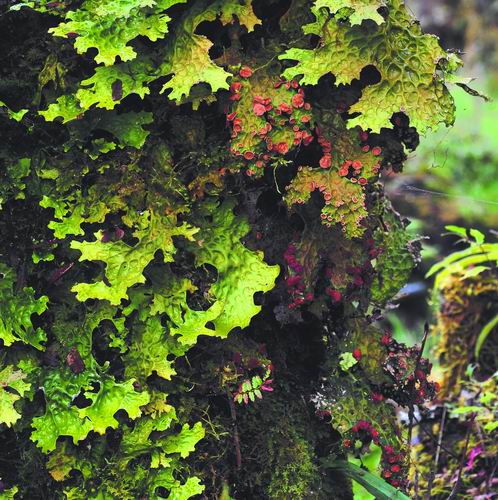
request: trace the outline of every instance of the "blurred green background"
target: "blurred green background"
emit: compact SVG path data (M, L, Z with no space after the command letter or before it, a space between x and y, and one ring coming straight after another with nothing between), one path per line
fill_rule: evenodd
M432 280L423 278L432 264L454 251L456 238L446 236L444 227L449 224L480 229L490 242L495 241L498 222L498 0L407 0L407 4L421 23L425 31L436 34L445 48L459 53L465 64L459 76L475 79L468 85L490 98L489 103L480 97L471 96L455 84L451 86L457 109L454 128L444 128L420 138L421 143L415 152L410 152L402 175L389 174L385 175L385 187L396 209L412 221L408 229L414 235L423 237L422 261L413 274L411 281L400 296L399 307L386 315L386 322L390 324L397 340L412 343L422 338L424 322L431 320L430 295ZM437 339L429 339L429 347Z

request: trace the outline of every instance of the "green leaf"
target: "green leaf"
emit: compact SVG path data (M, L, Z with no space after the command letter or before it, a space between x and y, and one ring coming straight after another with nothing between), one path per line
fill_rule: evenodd
M209 51L214 44L206 37L195 33L196 29L202 22L219 20L225 25L233 22L233 16L237 17L240 24L245 26L249 32L253 31L255 25L260 24L252 9L252 0L245 0L241 3L236 0L218 0L210 4L205 0L201 0L196 3L185 13L171 37L164 53L164 59L159 71L162 76L172 75L171 79L163 86L161 93L170 90L169 99L179 102L185 97L189 96L193 86L201 82L209 84L212 92L230 88L226 80L232 75L212 61L209 55Z
M465 415L471 413L479 413L483 411L483 407L479 406L465 406L463 407L459 407L451 410L451 414L454 415Z
M76 292L78 300L97 299L107 300L113 305L119 305L122 299L128 298L127 289L136 284L145 282L145 278L142 273L144 269L152 260L158 250L162 250L164 262L172 262L175 251L172 238L176 236L182 236L191 240L197 229L185 224L177 226L175 216L162 216L151 211L147 211L142 214L138 223L139 227L132 235L140 241L133 247L121 241L102 242L103 231L95 233L95 242L83 242L71 241L71 248L81 251L80 260L101 261L106 264L106 281L98 281L92 284L84 283L77 284L72 287L72 291Z
M379 26L373 23L369 25L353 26L329 18L321 13L315 13L318 21L304 27L305 33L318 35L322 40L315 49L292 48L278 57L298 61L297 65L285 70L283 77L289 80L301 76L301 84L316 85L321 77L330 72L335 75L335 85L349 84L355 79L359 79L361 71L367 66L372 65L380 72L380 82L365 87L359 100L349 108L349 113L360 113L348 121L349 129L357 126L379 133L382 127L393 128L390 119L394 113L402 112L408 115L411 125L417 128L419 133L425 133L429 128L434 129L441 123L452 124L454 120L454 102L444 83L438 76L438 62L448 57L435 36L423 35L420 26L413 21L401 0L392 0L386 22Z
M460 236L465 239L467 239L468 238L467 233L467 229L459 226L452 225L449 225L445 226L445 229L454 233Z
M15 276L13 271L0 262L0 337L3 341L3 345L8 347L15 342L22 342L32 346L39 350L43 350L44 348L41 343L46 340L46 333L40 328L34 329L32 324L31 317L34 313L40 315L47 309L48 297L45 296L35 299L35 290L30 287L26 287L22 291L15 293Z
M433 265L426 274L426 278L431 276L437 274L434 287L438 291L448 276L457 273L463 273L471 267L482 267L478 264L486 264L490 265L494 263L498 264L498 244L493 244L485 243L479 244L471 243L469 247L460 251L454 252L441 261Z
M485 239L484 234L480 231L476 229L471 228L469 232L470 232L471 237L474 238L474 239L477 244L481 244L484 243Z
M87 417L89 420L94 431L103 435L108 427L116 429L120 423L113 417L118 410L125 410L131 420L139 417L142 413L140 407L148 403L150 398L147 392L136 392L134 388L134 380L132 379L122 383L117 383L111 377L107 377L99 382L100 386L98 393L90 392L85 392L85 397L93 401L90 406L78 410L81 418Z
M496 399L498 399L498 395L493 392L489 391L484 391L479 400L484 405L489 405Z
M332 462L328 462L326 466L344 474L357 482L367 489L377 500L409 500L409 498L403 493L392 486L381 478L365 470L354 464L341 460L337 460Z
M475 347L475 358L478 359L481 349L486 340L489 335L498 324L498 314L488 322L482 329L479 334Z
M0 372L0 423L5 424L9 427L21 418L21 414L17 412L14 407L14 403L22 398L26 392L30 389L31 384L24 381L26 379L26 375L20 370L16 370L12 365L6 365Z
M477 276L483 272L487 270L489 270L489 268L484 266L476 266L469 269L465 270L460 279L462 281L468 278L471 278Z
M363 465L370 472L375 475L379 476L382 453L382 449L378 446L374 444L371 444L369 453L362 454L361 459L349 456L347 461L358 466ZM353 480L353 496L354 500L375 500L375 497L369 493L366 489L357 482Z
M252 388L255 389L261 386L263 382L260 376L253 376L251 380Z
M490 433L497 429L498 427L498 421L492 421L494 422L489 422L484 425L484 427L483 427L486 432Z

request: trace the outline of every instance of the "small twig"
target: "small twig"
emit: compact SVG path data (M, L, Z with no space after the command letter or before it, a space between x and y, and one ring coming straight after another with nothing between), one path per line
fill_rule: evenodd
M472 427L476 416L476 414L472 414L469 420L464 449L461 458L458 470L457 479L449 497L448 496L448 500L453 500L457 495L458 491L460 487L462 473L465 461L467 454L468 444L469 444Z
M442 440L444 429L446 414L447 410L446 406L443 406L443 412L441 420L437 446L435 460L436 469L439 461L440 452L441 450Z
M421 345L421 349L420 350L417 357L416 367L418 368L425 348L426 343L429 333L429 326L427 322L424 325L424 334Z
M420 430L428 437L433 441L434 441L435 437L431 434L426 430L424 428L420 421L419 422L416 418L414 423L420 425ZM459 458L450 450L445 447L446 446L441 445L441 450L445 452L450 456L455 459Z
M486 481L486 489L485 493L487 494L491 492L492 482L493 480L498 467L498 457L495 461L493 468L489 476Z
M410 403L409 408L409 422L407 446L408 450L407 453L409 457L410 455L411 445L413 429L414 419L414 407L413 403ZM425 323L424 328L424 335L422 340L421 347L418 354L415 366L414 376L420 366L420 361L425 347L429 332L429 327L428 323Z
M242 466L242 460L240 446L240 440L238 431L238 427L236 421L236 411L235 406L232 395L227 387L226 391L230 409L230 412L233 424L233 437L235 449L236 459L236 464L237 470L240 470Z
M430 477L428 483L426 499L430 500L430 497L434 479L437 472L440 453L442 446L442 439L443 435L446 416L447 409L446 406L443 406L443 411L440 426L437 445L435 458L433 467L431 467Z
M278 185L278 182L276 176L276 171L279 165L276 165L273 170L273 175L276 188L277 192L280 194L282 194Z

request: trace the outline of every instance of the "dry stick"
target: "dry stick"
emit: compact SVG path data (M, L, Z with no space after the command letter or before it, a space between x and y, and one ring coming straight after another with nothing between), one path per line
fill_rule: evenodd
M431 467L431 471L429 480L428 485L426 499L430 500L430 496L433 485L434 478L437 471L440 453L442 446L442 439L443 435L446 416L446 410L447 412L446 406L443 406L443 410L437 444L436 453L434 464L434 467Z
M453 500L456 496L460 487L461 477L467 453L468 446L470 439L471 432L474 421L476 417L476 414L472 414L470 418L468 423L468 427L466 435L466 439L464 448L460 462L458 472L457 479L455 484L448 499L449 500Z
M238 431L238 427L236 421L236 412L235 405L233 401L233 397L227 387L226 393L227 391L227 396L229 404L231 416L233 424L233 437L236 455L236 466L239 471L242 465L242 460L240 446L240 440Z

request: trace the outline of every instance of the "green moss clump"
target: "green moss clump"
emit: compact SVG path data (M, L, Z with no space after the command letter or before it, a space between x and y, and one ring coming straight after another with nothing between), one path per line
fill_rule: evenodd
M270 499L279 500L290 499L318 498L318 493L315 489L319 480L319 475L317 465L313 460L314 453L310 444L290 425L283 429L276 428L275 432L271 434L271 439L268 443L269 447L269 462L273 465L271 482L268 487L268 495Z

